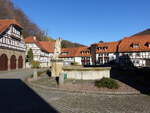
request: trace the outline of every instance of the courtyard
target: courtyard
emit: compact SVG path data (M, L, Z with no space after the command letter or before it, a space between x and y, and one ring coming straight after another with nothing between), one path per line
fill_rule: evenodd
M1 99L0 103L1 107L0 112L6 113L4 112L6 112L25 113L35 112L38 113L149 113L150 109L150 96L141 94L129 94L131 95L123 94L104 94L80 92L73 92L50 88L48 89L32 85L25 81L25 78L30 76L33 71L32 69L30 70L22 70L6 72L1 72L0 75L0 87L1 91L0 98ZM13 77L10 76L13 75Z

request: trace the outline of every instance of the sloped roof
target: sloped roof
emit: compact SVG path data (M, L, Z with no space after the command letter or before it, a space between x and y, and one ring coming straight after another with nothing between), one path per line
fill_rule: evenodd
M33 43L37 42L37 41L35 36L30 36L28 37L27 37L24 39L25 43ZM34 38L35 37L35 40Z
M77 55L80 56L84 56L82 57L88 56L86 57L91 56L91 54L90 47L80 47L78 50Z
M22 29L21 25L14 19L0 19L0 33L1 33L5 30L11 25L16 25L20 28Z
M75 47L73 48L62 48L61 52L63 53L59 56L59 57L63 58L70 57L74 57L87 56L91 56L90 52L89 47ZM83 51L86 51L84 53L80 53ZM89 53L86 53L87 50ZM66 54L62 54L64 53L68 53Z
M36 37L34 36L30 36L26 38L25 37L25 41L24 39L25 43L34 43L40 48L45 51L50 53L54 52L55 41L51 42L52 41L40 41L36 40Z
M117 52L117 50L118 42L104 42L102 43L96 43L92 45L95 45L97 47L101 47L101 48L105 47L108 49L96 49L96 53L106 53Z
M150 42L150 35L139 35L141 36L137 36L127 37L120 41L119 48L118 47L118 52L133 52L136 51L134 52L143 51L150 51L150 47L146 46L146 44ZM137 48L133 48L132 44L133 45L134 44L138 44L138 47Z
M50 53L54 52L55 42L56 41L39 41L40 45L41 45Z

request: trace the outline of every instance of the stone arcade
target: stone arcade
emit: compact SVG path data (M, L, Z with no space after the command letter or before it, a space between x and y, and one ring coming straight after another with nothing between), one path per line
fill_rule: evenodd
M25 67L25 44L23 40L22 33L22 28L15 20L11 19L3 19L5 20L0 20L0 71L11 70L16 69L20 69Z

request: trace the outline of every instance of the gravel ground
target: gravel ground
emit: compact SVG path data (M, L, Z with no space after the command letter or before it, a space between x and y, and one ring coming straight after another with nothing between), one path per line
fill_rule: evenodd
M129 92L134 93L132 92L139 93L139 91L137 91L137 90L122 82L118 81L117 81L119 85L119 88L117 89L100 88L98 88L94 85L94 81L90 81L74 80L65 80L65 83L63 85L59 86L60 89L62 89L74 91L82 91L80 90L85 91L99 91L103 92L101 91L108 92ZM49 78L46 75L42 76L39 80L33 81L31 82L38 85L46 86L47 87L51 87L58 88L58 87L55 80L54 78Z

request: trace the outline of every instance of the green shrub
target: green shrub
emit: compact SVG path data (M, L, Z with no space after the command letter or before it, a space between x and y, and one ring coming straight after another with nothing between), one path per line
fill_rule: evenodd
M116 83L118 82L113 79L109 78L102 78L101 80L95 81L95 86L100 87L98 88L103 87L105 87L111 89L118 89L119 87L118 83Z
M78 62L71 62L71 65L78 65Z
M36 61L32 61L31 65L32 63L32 68L40 68L40 62Z

